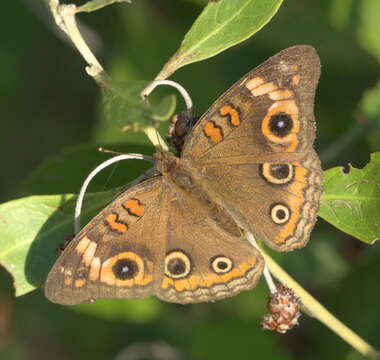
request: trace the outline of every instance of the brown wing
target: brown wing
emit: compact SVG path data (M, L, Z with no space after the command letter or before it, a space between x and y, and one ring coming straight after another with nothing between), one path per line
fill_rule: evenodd
M136 298L148 296L154 294L157 286L161 283L167 235L167 193L163 190L161 176L143 182L127 190L101 212L73 239L55 264L48 276L45 286L45 293L48 299L53 302L68 305L72 305L87 301L92 301L98 298Z
M313 149L315 130L313 108L315 91L320 73L320 62L315 50L308 46L297 46L283 50L246 75L217 100L199 121L187 138L183 148L182 157L191 161L191 165L201 173L204 187L214 195L244 229L253 233L273 248L280 251L288 251L305 245L316 220L321 192L321 179L322 173L319 160Z
M264 267L264 261L259 252L247 242L245 238L241 236L240 230L232 218L221 207L211 206L206 202L201 202L196 197L189 195L185 192L177 191L176 198L172 200L169 215L169 224L164 276L158 294L161 299L168 301L182 303L193 303L216 300L234 295L240 292L254 287L259 279Z
M314 150L310 150L302 160L293 162L253 164L238 164L206 168L204 176L208 183L212 185L212 189L220 196L223 203L230 211L237 223L243 228L263 240L271 247L279 251L288 251L304 246L308 240L312 229L316 221L322 189L321 183L322 177L319 160Z
M315 132L313 109L315 90L320 74L320 62L315 49L309 46L296 46L284 50L269 59L246 75L222 95L199 120L185 141L181 157L191 159L204 164L213 165L231 163L261 163L265 161L278 161L284 158L297 160L303 157L305 151L312 148Z

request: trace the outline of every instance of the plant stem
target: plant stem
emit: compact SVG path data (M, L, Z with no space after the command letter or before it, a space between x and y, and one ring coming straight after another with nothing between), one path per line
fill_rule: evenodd
M297 296L301 298L304 308L314 317L324 324L360 353L370 359L379 360L380 358L380 353L373 347L339 320L314 298L291 277L266 253L261 248L260 250L271 273L275 277L282 283L293 290Z
M90 67L97 68L100 73L103 69L101 65L87 45L78 29L76 22L75 16L76 12L76 6L72 4L66 5L60 5L58 0L50 0L50 8L53 15L57 24L69 37L77 49L86 61Z
M152 143L153 144L155 148L161 149L165 151L168 151L168 147L165 141L160 135L157 130L152 126L148 126L143 129L143 130L146 135Z

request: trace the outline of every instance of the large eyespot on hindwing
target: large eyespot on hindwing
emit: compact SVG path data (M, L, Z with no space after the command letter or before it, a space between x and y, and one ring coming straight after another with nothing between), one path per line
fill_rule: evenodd
M216 273L219 274L223 274L227 273L231 271L233 267L233 263L231 259L227 257L222 255L218 255L218 256L213 257L210 262L211 270Z
M181 279L186 277L190 274L192 266L189 256L180 250L175 250L170 252L166 255L165 262L165 273L169 278L176 279Z
M294 169L293 165L289 164L264 163L260 167L260 173L264 178L267 181L272 184L281 185L287 184L293 180L294 176Z
M282 203L275 203L271 205L270 210L270 215L271 219L275 224L282 225L286 224L289 220L291 216L291 211L289 207L286 204Z

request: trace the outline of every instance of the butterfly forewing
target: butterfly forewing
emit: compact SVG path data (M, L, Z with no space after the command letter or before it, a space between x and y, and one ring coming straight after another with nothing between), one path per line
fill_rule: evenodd
M320 73L320 63L316 51L311 46L296 46L282 51L253 70L236 83L217 100L201 118L187 138L182 151L182 157L192 159L205 165L222 163L224 165L234 163L273 161L283 158L289 161L301 158L308 149L312 148L315 132L313 108L315 90Z
M49 300L62 304L71 305L100 298L136 298L143 297L153 294L163 275L162 271L163 267L167 235L167 228L166 223L168 202L167 193L163 189L161 176L143 182L127 190L100 213L73 239L55 264L48 277L45 287L45 293Z

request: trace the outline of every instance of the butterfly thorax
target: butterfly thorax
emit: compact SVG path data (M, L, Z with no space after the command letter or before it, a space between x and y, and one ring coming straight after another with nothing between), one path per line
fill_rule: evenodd
M159 152L154 155L156 170L161 173L167 184L176 192L180 189L199 199L205 203L209 203L208 195L202 186L201 175L189 160L180 158L169 152Z

